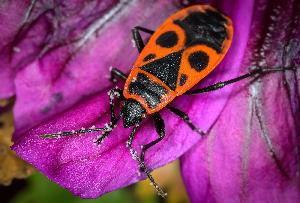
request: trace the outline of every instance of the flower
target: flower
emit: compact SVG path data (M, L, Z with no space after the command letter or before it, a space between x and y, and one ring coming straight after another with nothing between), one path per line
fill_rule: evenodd
M0 96L5 97L16 94L16 102L14 112L16 129L13 148L21 158L29 162L48 177L73 193L84 198L95 198L105 193L133 183L146 177L139 173L137 163L131 157L126 145L130 131L119 125L100 147L93 145L92 140L98 135L94 133L60 139L41 139L39 135L46 133L78 129L82 127L103 126L109 119L107 91L113 86L107 79L110 65L117 67L127 73L138 52L132 47L130 29L137 25L153 29L172 13L180 8L179 1L92 1L88 4L84 1L66 1L59 3L33 0L23 4L13 1L7 2L1 6L1 17L12 21L4 32L1 56L2 80L5 87ZM203 130L208 132L207 137L203 140L179 119L166 110L161 111L166 124L166 136L163 141L151 149L146 155L146 166L154 169L181 157L181 169L188 193L192 202L251 202L258 201L291 202L300 196L299 179L299 122L299 70L270 74L256 80L249 84L249 80L234 84L218 91L195 96L181 96L173 104L188 113L193 121ZM235 32L232 46L222 63L200 84L203 86L235 77L240 74L247 72L250 66L273 67L292 66L299 67L299 7L296 1L276 2L264 0L208 1L231 17L234 24ZM149 119L144 121L134 141L134 146L137 150L140 145L148 143L157 137L152 123ZM6 15L2 14L9 9L17 11Z

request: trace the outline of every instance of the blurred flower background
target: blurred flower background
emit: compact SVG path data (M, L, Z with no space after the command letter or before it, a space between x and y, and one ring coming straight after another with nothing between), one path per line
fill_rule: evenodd
M0 185L0 202L22 203L37 202L199 202L300 202L300 166L299 161L300 105L300 0L228 0L190 1L194 3L209 3L232 18L235 30L233 44L225 59L212 74L203 81L202 86L225 80L247 72L250 66L273 67L296 67L296 71L272 74L249 83L245 81L215 92L191 97L184 96L173 102L189 114L195 123L209 133L206 139L202 140L177 118L165 111L161 113L166 120L167 136L164 142L146 156L147 165L154 169L163 166L152 173L169 194L167 200L159 199L148 180L137 182L144 178L137 174L137 167L125 146L129 131L119 126L100 148L90 146L95 134L58 140L40 140L39 134L80 128L94 124L100 126L108 120L108 105L107 90L113 86L107 79L110 66L117 67L127 73L138 54L131 41L131 28L138 25L154 29L168 16L185 5L188 1L170 0L106 0L69 0L65 1L45 0L0 0ZM140 131L134 144L137 148L155 137L152 123L147 121ZM13 131L14 149L20 157L30 163L45 175L17 157L14 151L10 150ZM82 197L93 198L103 195L100 199L86 200L76 197L63 187ZM46 176L61 186L49 181Z

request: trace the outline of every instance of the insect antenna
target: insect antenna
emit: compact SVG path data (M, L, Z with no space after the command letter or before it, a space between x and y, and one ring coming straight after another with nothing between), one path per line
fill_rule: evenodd
M58 138L62 137L75 135L88 133L97 132L105 130L105 126L104 128L97 128L94 126L90 127L92 128L86 128L88 129L82 128L80 130L76 130L61 132L54 133L44 134L39 137L43 138Z
M121 113L119 116L113 119L110 123L106 123L103 128L97 128L93 125L92 127L88 128L82 128L78 130L67 131L63 131L54 133L49 133L40 135L41 138L59 138L69 136L82 134L95 132L99 132L99 131L103 132L102 135L97 137L94 141L95 143L100 144L103 140L103 139L107 137L111 131L115 128L117 123L120 119L122 115Z

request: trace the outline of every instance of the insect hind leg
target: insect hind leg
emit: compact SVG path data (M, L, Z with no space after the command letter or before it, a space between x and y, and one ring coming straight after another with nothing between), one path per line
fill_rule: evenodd
M250 77L268 74L274 72L291 70L295 70L295 68L286 67L280 68L267 68L255 67L255 68L251 70L247 73L243 75L237 77L226 81L220 82L214 84L203 88L191 90L186 92L185 95L191 95L203 93L213 91L219 89L220 89L226 86Z
M169 105L166 107L173 113L180 117L192 130L196 132L202 137L206 136L205 135L205 132L204 132L200 129L194 124L193 123L190 119L188 115L184 112L180 110L179 109Z

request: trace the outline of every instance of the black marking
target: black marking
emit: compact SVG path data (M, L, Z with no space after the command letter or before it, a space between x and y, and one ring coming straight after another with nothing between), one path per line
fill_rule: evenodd
M185 74L181 74L179 84L181 86L183 86L186 82L188 78L189 77Z
M182 20L175 20L174 23L180 26L185 32L186 37L185 46L187 47L192 46L198 44L204 44L214 49L219 53L221 52L223 45L224 40L228 37L226 26L227 21L219 12L211 10L207 10L204 12L194 12L190 13L187 17Z
M177 32L172 31L168 31L162 34L157 38L156 43L157 44L162 47L169 48L170 48L176 45L178 41L178 37L176 33Z
M202 70L207 67L209 61L209 57L206 53L201 51L199 51L192 53L188 58L188 60L192 68L194 69L198 72Z
M157 56L155 54L151 53L146 56L145 57L143 60L145 62L155 58Z
M161 101L161 97L169 92L164 88L164 87L159 84L152 81L144 74L142 73L138 73L136 80L131 82L129 85L129 93L138 95L145 99L147 104L148 104L149 108L153 108L157 106Z
M164 57L156 60L145 65L141 67L141 69L152 74L161 80L171 89L175 91L180 65L182 53L182 51L178 51L180 52L175 52Z

